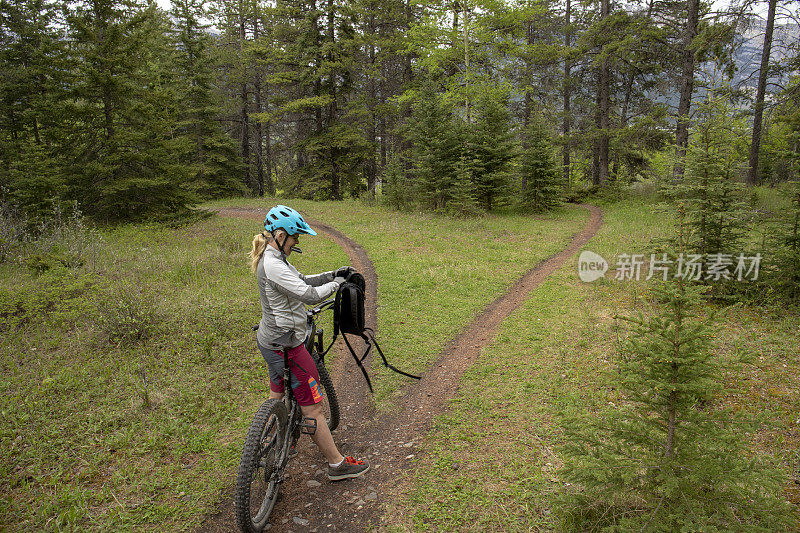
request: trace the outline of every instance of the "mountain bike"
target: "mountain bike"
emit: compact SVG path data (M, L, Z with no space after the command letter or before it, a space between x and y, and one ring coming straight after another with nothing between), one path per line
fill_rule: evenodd
M296 443L302 433L313 435L316 430L316 420L304 418L290 386L285 386L284 399L268 399L259 408L248 430L239 465L235 494L235 512L238 525L244 533L260 533L266 527L271 513L278 498L284 475ZM338 400L329 374L324 364L323 329L317 327L316 317L335 303L333 298L306 312L310 333L306 341L306 347L314 360L319 374L319 384L323 390L323 411L331 432L339 425L339 409ZM291 384L288 352L284 349L284 360L283 379L286 384Z

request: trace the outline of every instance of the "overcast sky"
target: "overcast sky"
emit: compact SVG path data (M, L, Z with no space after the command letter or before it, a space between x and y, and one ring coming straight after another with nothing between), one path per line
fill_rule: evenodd
M765 17L767 12L767 1L761 1L756 4L755 11ZM713 5L718 9L722 9L730 4L730 0L713 0ZM157 0L158 5L163 9L167 11L171 10L171 4L170 0Z

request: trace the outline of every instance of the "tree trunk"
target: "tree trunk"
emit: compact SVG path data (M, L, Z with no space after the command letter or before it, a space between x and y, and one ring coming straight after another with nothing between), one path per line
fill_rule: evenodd
M331 192L333 200L342 200L341 191L340 178L338 164L338 149L330 148L329 153L331 168ZM338 113L337 98L337 90L336 83L337 75L335 71L329 74L330 82L330 92L331 102L328 108L327 127L329 130L336 122ZM327 37L328 43L331 48L328 57L329 64L333 64L335 59L333 50L333 46L335 42L335 7L334 0L329 0L328 4Z
M273 176L277 177L277 173L273 174L273 168L275 164L272 153L271 140L271 122L269 119L265 124L265 130L264 134L266 167L265 185L267 194L273 197L276 193L276 188ZM266 95L265 106L268 107L270 94L268 89Z
M610 73L607 59L602 59L599 71L598 86L598 103L599 117L597 126L599 130L598 149L598 184L604 183L608 180L609 172L609 141L610 95ZM601 18L604 19L608 18L610 14L610 0L601 0Z
M524 96L523 121L526 131L530 122L530 118L532 113L533 100L530 88L532 84L533 72L533 66L531 57L527 57L525 61L525 75L527 88L526 88ZM526 21L526 42L528 47L532 47L534 43L533 21Z
M533 100L530 88L533 76L533 67L531 57L525 59L525 76L527 88L524 95L523 118L524 130L526 134L523 137L523 149L528 150L527 134L533 109ZM533 21L526 21L526 43L531 48L534 42ZM527 176L523 173L521 177L521 188L523 193L527 190L528 186L527 180Z
M114 136L114 127L112 105L113 96L110 91L107 84L103 84L101 89L102 93L101 97L103 105L104 121L104 127L107 140ZM94 10L96 20L95 24L98 44L98 48L104 49L105 35L104 37L106 24L96 4L95 3Z
M319 52L320 51L319 32L319 25L318 16L314 16L312 20L312 31L315 38L315 44L316 48L315 53L315 61L316 65L320 65L322 62L322 58ZM319 135L323 132L323 125L322 108L319 106L314 107L316 134ZM314 82L314 96L318 97L322 95L322 81L317 72ZM315 0L310 1L310 11L314 12L317 8Z
M408 86L413 79L412 56L410 52L404 53L403 76L403 85ZM405 28L406 32L410 31L413 20L413 11L412 0L406 0L405 8ZM411 165L408 157L403 157L403 163L404 177L407 183L411 180ZM411 142L405 139L401 143L401 151L407 153L411 150L412 146ZM410 105L406 105L403 112L404 119L407 120L412 116L412 110Z
M366 163L367 187L369 197L375 198L376 192L377 170L376 151L377 129L377 124L378 118L375 111L377 96L376 92L375 73L375 62L376 64L374 39L375 33L375 18L374 11L371 10L368 17L368 24L367 29L370 36L369 54L370 70L368 81L368 95L370 114L370 121L367 132L370 149L370 155Z
M263 144L263 140L262 125L260 120L256 120L255 125L255 147L257 180L258 192L259 197L263 197L265 189L264 184ZM263 112L261 94L262 88L260 68L256 68L254 83L255 112L259 114ZM258 24L259 16L256 12L253 18L253 37L256 43L259 39L259 28Z
M677 410L678 392L674 389L670 391L667 404L667 436L665 444L665 456L671 459L674 455L675 441L675 433L677 425ZM678 365L677 361L680 355L680 347L679 332L683 325L684 313L683 304L678 302L675 311L675 323L676 327L672 332L673 360L671 364L672 376L672 383L677 384ZM679 279L679 289L682 295L684 292L683 281Z
M380 169L379 174L383 172L386 167L387 161L387 153L389 146L389 141L387 137L387 128L386 113L381 113L379 121L380 151ZM383 110L386 99L388 74L388 69L386 66L387 61L381 61L381 73L378 91L379 93L380 106Z
M671 391L669 396L668 405L668 416L667 439L665 445L665 456L671 459L674 455L674 441L677 417L676 408L677 393L675 391Z
M385 169L387 164L387 153L388 147L387 130L386 119L382 116L380 120L380 159L381 169Z
M465 100L466 112L466 119L467 125L471 123L470 85L470 66L468 22L468 0L463 0L462 6L463 8L463 42L465 66L465 88L466 96Z
M635 67L626 79L623 103L620 114L620 127L624 129L627 124L628 116L628 110L630 105L630 101L632 97L634 83L635 83L637 76L641 74ZM647 11L645 16L645 20L650 20L651 18L655 0L649 0Z
M758 173L760 144L762 131L762 124L764 104L764 100L772 41L776 6L776 0L769 0L768 14L761 60L755 105L754 114L751 149L750 152L750 164L747 179L747 185L755 185L759 177Z
M241 107L240 111L242 159L244 164L244 173L243 178L246 185L252 190L253 186L250 165L250 150L249 127L248 104L248 98L246 76L246 68L244 64L243 50L246 37L245 19L244 14L240 14L240 38L239 47L240 75L242 76L241 89Z
M688 145L688 132L690 117L690 111L694 80L695 60L695 53L691 47L692 43L698 32L699 8L699 0L686 0L687 8L687 20L685 28L682 50L683 57L680 84L681 89L676 128L676 158L673 174L673 180L678 181L682 180L684 175L686 150Z
M571 74L571 60L566 56L564 64L563 97L563 131L564 141L562 151L562 169L564 182L568 187L570 183L570 155L571 150L569 137L570 133L571 119L571 82L570 78ZM567 54L569 54L571 45L571 0L566 0L565 19L565 49Z
M296 152L296 162L298 170L302 169L308 165L308 160L306 152L304 148L299 148ZM296 126L297 134L296 132L297 139L302 139L307 133L304 126L302 120L296 120Z

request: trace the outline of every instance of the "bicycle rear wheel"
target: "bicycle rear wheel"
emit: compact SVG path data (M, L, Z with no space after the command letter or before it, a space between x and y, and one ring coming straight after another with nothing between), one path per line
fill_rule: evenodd
M235 496L235 512L238 525L243 533L261 533L266 526L278 496L281 480L280 463L287 425L287 416L284 404L280 401L272 399L264 402L258 410L248 431L241 457L237 478Z
M313 356L319 376L319 384L323 390L323 400L322 405L324 414L330 431L334 430L338 427L340 415L338 399L333 384L332 380L323 362L315 351Z

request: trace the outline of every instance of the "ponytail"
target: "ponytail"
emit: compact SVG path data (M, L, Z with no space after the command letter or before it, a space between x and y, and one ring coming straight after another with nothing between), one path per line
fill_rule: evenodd
M268 243L267 239L263 232L253 236L252 248L248 255L251 260L250 269L254 272L256 271L258 264L265 250Z
M268 243L275 241L272 234L262 232L254 236L251 250L248 255L251 260L251 271L255 272ZM274 233L276 238L281 238L285 239L288 234L282 229L277 229Z

